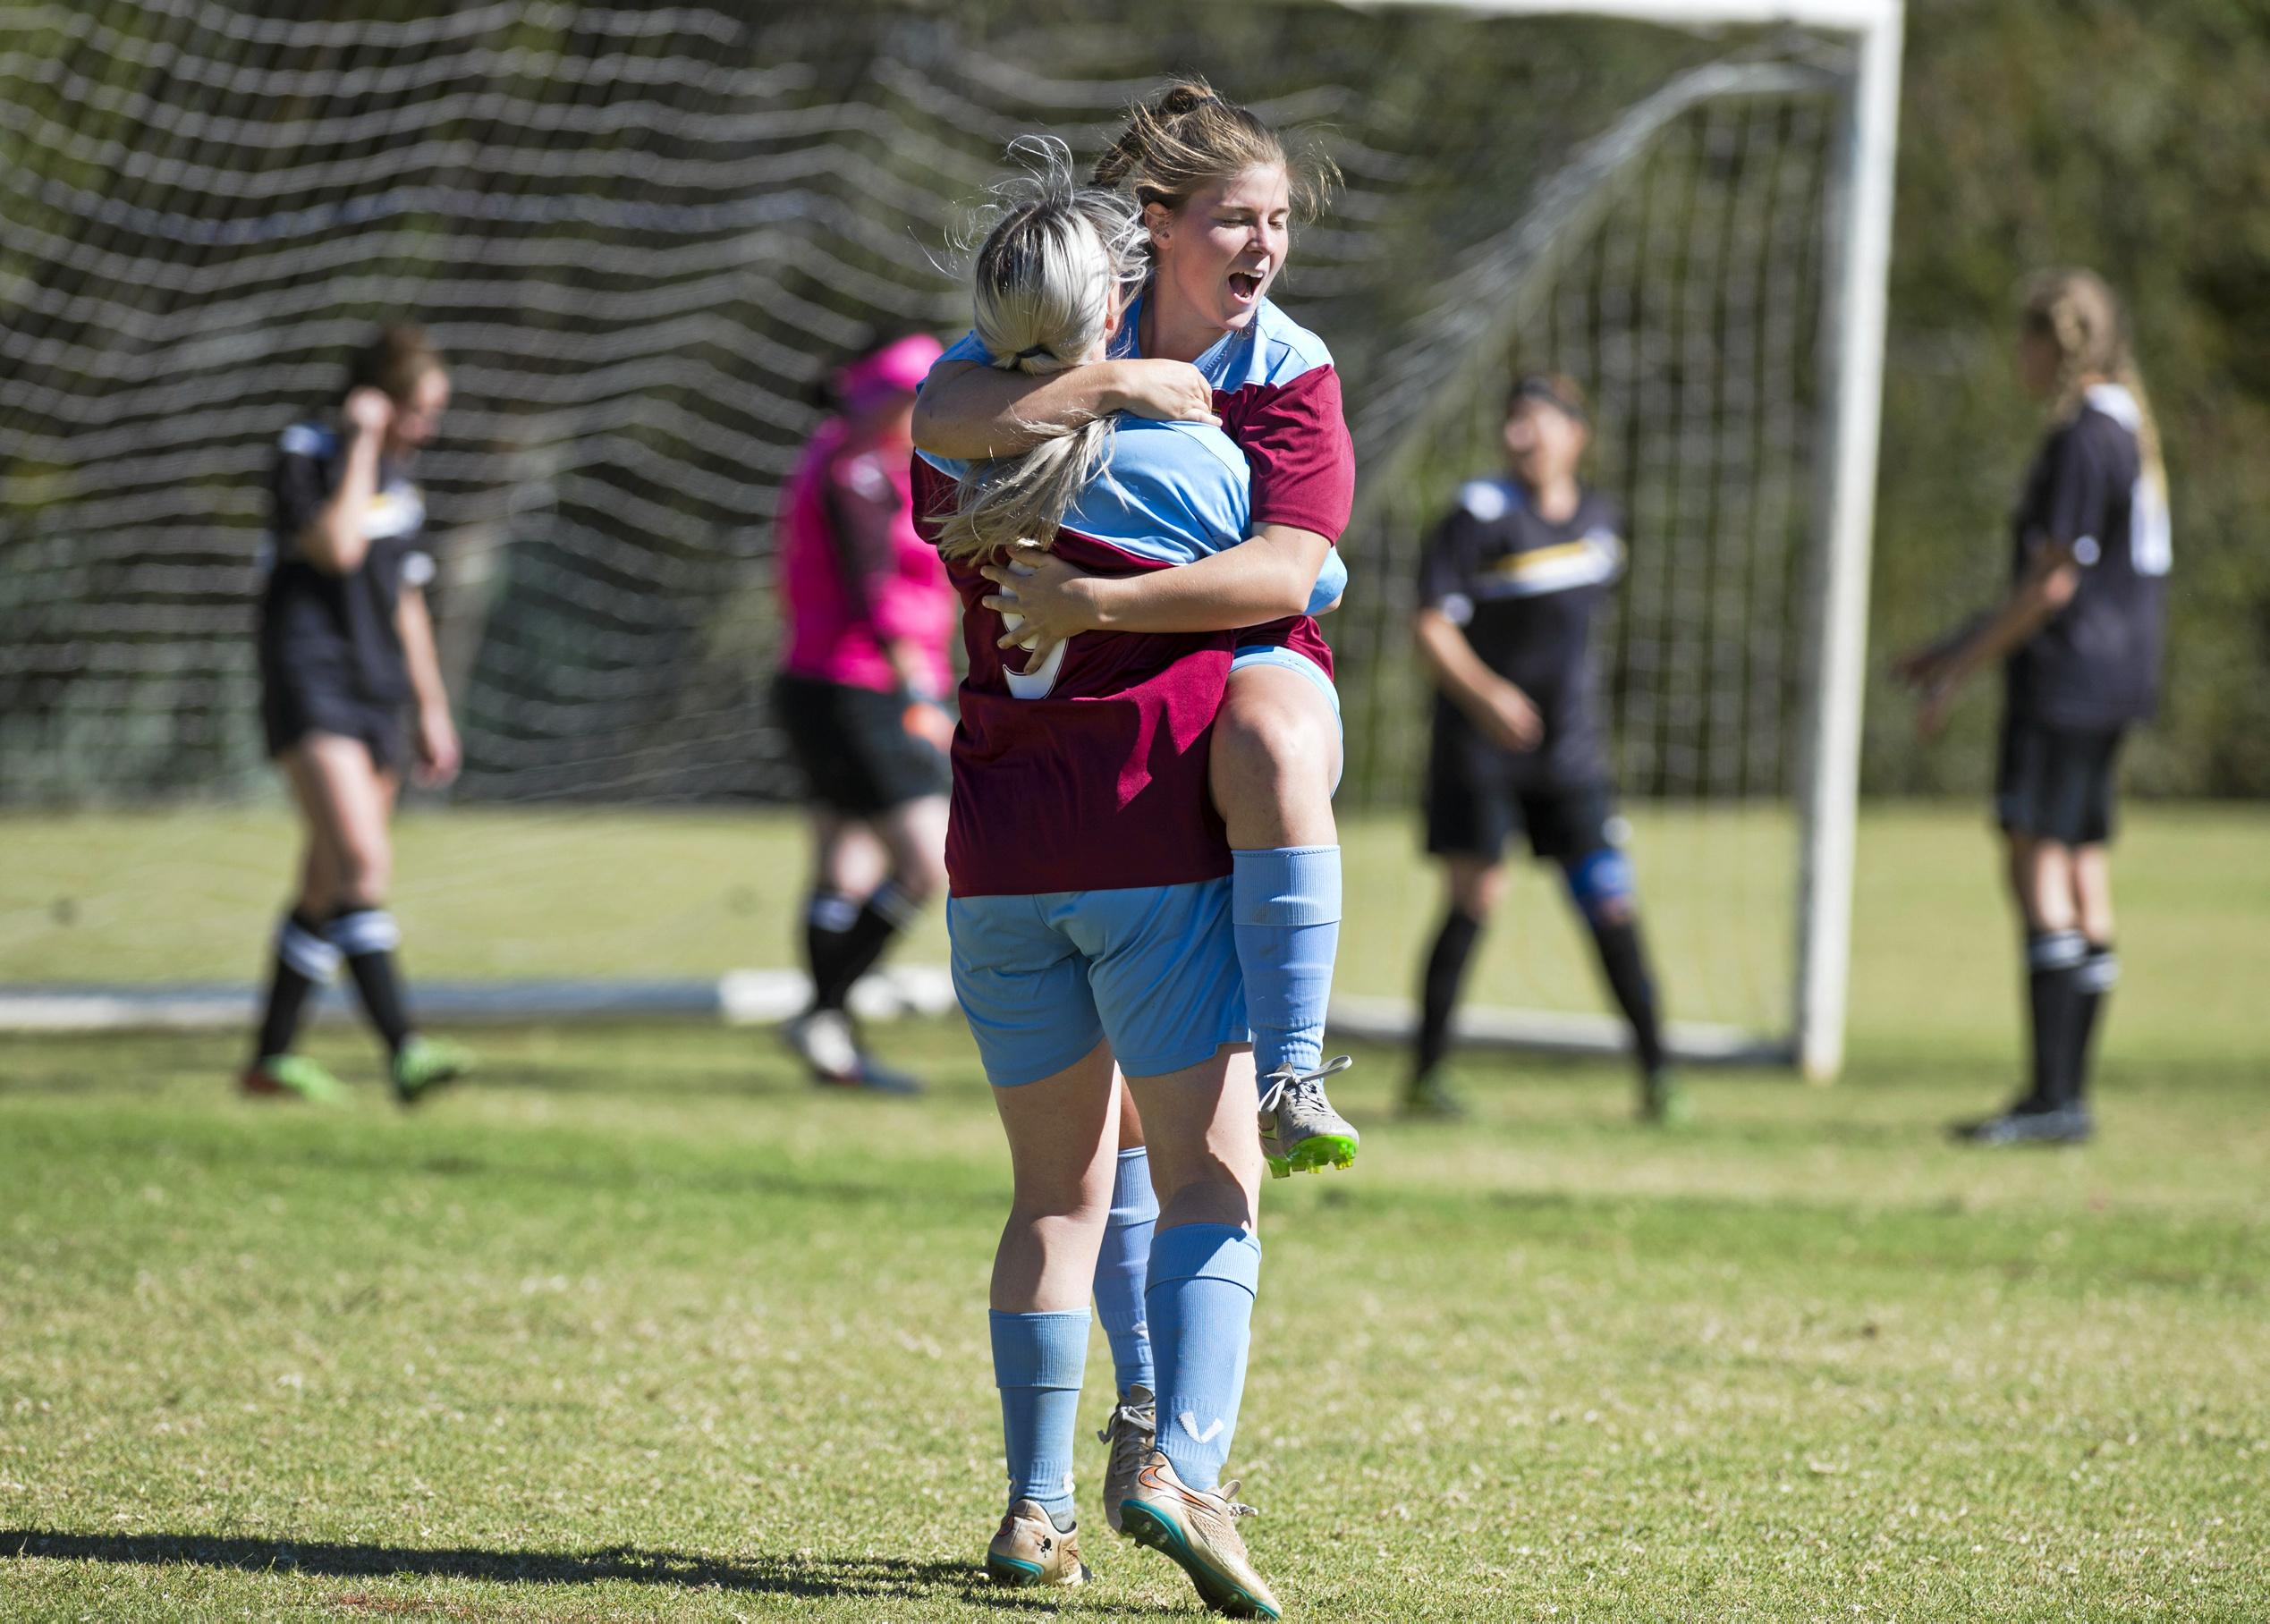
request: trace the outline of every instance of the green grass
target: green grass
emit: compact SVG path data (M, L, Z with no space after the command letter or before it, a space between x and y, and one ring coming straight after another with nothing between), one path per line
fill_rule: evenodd
M1370 1050L1340 1096L1368 1136L1357 1171L1272 1186L1252 1374L1233 1466L1266 1515L1249 1528L1260 1564L1300 1619L2258 1619L2270 1610L2270 1039L2254 1009L2266 903L2262 818L2197 811L2139 817L2121 851L2126 983L2113 1004L2098 1144L2082 1152L1976 1155L1943 1142L1942 1121L2001 1097L2014 1074L2012 950L1976 818L1917 808L1872 816L1864 829L1852 1073L1832 1091L1748 1072L1698 1078L1701 1121L1673 1138L1631 1128L1625 1078L1601 1064L1470 1062L1478 1121L1462 1129L1399 1127L1387 1113L1394 1057ZM1006 1159L963 1035L944 1021L892 1028L883 1045L936 1083L912 1104L816 1096L759 1034L689 1027L481 1032L482 1078L409 1117L388 1107L360 1034L326 1030L314 1048L360 1088L352 1108L329 1114L238 1103L220 1086L241 1048L236 1035L0 1040L0 1618L936 1619L1199 1616L1179 1573L1088 1521L1096 1587L1060 1604L978 1589L975 1564L998 1511L1000 1465L981 1298L1006 1193ZM180 867L200 850L251 870L258 846L213 840L218 816L132 852L136 819L82 827L79 842L19 822L11 853L81 854L74 923L30 926L47 875L0 864L0 976L86 976L59 943L149 909L142 977L205 973L212 943L164 909L205 894L256 936L267 909ZM635 936L699 967L779 960L782 831L707 818L667 825L707 871L634 876L672 929ZM1347 962L1393 991L1434 904L1397 861L1408 833L1378 825L1352 833L1359 898ZM630 872L527 909L629 914ZM1097 1425L1107 1399L1099 1338L1083 1411ZM1101 1448L1084 1445L1081 1494L1092 1506ZM1511 993L1520 956L1488 968Z

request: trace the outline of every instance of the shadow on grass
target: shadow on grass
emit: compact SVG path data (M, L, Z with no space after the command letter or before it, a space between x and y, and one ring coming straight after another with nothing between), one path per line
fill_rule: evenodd
M911 1601L949 1593L968 1600L1013 1607L1055 1605L1060 1594L1043 1600L991 1589L973 1563L870 1557L763 1556L738 1561L624 1545L582 1552L513 1551L464 1547L418 1547L191 1535L94 1535L11 1527L0 1530L0 1559L37 1558L152 1567L187 1566L351 1579L436 1577L506 1583L572 1585L617 1582L812 1598L858 1597Z

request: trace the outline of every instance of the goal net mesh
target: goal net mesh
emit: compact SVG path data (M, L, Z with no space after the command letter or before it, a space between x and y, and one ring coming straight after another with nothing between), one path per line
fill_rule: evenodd
M1409 808L1424 757L1426 697L1408 635L1418 546L1461 480L1495 467L1496 410L1509 367L1570 371L1597 402L1593 473L1630 514L1631 570L1603 643L1618 772L1678 1013L1785 1031L1796 743L1806 682L1817 341L1842 47L1808 34L1305 5L1148 5L1139 29L1089 7L604 8L570 4L391 5L337 21L279 4L80 0L0 11L0 808L268 798L250 634L271 449L282 427L333 395L346 350L382 317L416 315L452 358L455 402L420 468L443 568L432 594L467 750L452 800L529 808L792 799L797 787L764 699L779 631L770 564L776 493L816 416L815 381L872 329L966 325L950 248L1014 135L1049 130L1091 156L1130 100L1187 67L1332 156L1346 182L1328 216L1300 233L1279 297L1335 351L1359 453L1351 591L1326 628L1340 654L1351 749L1343 807ZM1597 1006L1567 939L1534 930L1540 1002ZM417 885L499 884L442 859ZM1415 952L1428 908L1403 908Z

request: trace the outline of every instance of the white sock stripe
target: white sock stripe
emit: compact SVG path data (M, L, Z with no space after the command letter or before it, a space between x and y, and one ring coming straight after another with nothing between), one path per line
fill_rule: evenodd
M895 927L901 929L909 928L919 919L922 909L898 888L887 881L877 888L868 902Z
M2047 933L2032 940L2028 949L2028 963L2031 969L2058 969L2076 967L2083 961L2088 952L2086 941L2079 932L2069 930Z
M279 928L275 947L278 958L287 966L311 981L327 984L339 973L343 954L333 943L302 926L287 916Z
M2081 985L2085 990L2098 993L2109 991L2119 983L2120 966L2117 955L2110 952L2091 952L2081 966Z
M383 909L363 909L333 919L325 929L329 940L342 953L349 956L393 951L400 945L400 930L393 916Z
M833 934L840 934L850 929L859 915L860 904L852 898L839 892L815 892L809 900L807 914L808 920L818 929Z

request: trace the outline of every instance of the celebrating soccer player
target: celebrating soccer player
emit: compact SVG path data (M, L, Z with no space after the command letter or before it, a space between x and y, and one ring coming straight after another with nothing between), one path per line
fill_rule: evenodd
M1237 639L1232 630L1085 631L1036 654L1015 644L1016 610L998 608L996 560L1051 555L1121 578L1168 575L1243 540L1251 521L1247 461L1212 424L1100 416L1019 454L961 466L935 457L917 468L917 502L963 597L966 655L947 850L953 975L1011 1144L1015 1197L993 1272L991 1331L1010 1474L1008 1510L987 1553L987 1572L1008 1585L1083 1583L1072 1491L1073 1431L1100 1248L1117 1171L1122 1069L1147 1126L1159 1201L1143 1275L1158 1413L1172 1418L1126 1482L1106 1482L1107 1514L1183 1567L1209 1603L1249 1616L1279 1616L1237 1530L1236 1485L1220 1480L1235 1436L1261 1253L1256 1231L1262 1160L1252 1128L1247 1011L1235 937L1232 859L1208 801L1207 740L1228 685ZM975 263L976 338L1001 370L1046 377L1100 363L1143 272L1138 216L1113 192L1076 189L1062 147L1035 144L1045 163L985 241ZM1336 597L1337 578L1312 588Z
M837 374L832 389L841 410L816 431L783 493L779 556L780 598L789 633L775 693L775 708L810 787L814 871L804 933L813 1002L783 1033L821 1084L911 1094L918 1085L874 1063L860 1048L845 1009L851 989L943 886L949 723L941 703L953 680L947 648L959 607L936 552L916 532L911 513L909 421L918 387L941 351L936 339L914 334L876 347Z
M1522 833L1537 859L1557 865L1593 938L1610 987L1634 1033L1643 1118L1660 1121L1681 1112L1682 1100L1664 1060L1655 984L1639 927L1633 877L1612 797L1606 732L1589 643L1594 619L1623 565L1622 522L1613 503L1581 483L1579 469L1590 434L1585 401L1571 379L1543 375L1520 378L1509 393L1504 421L1505 475L1469 483L1425 548L1414 627L1421 656L1437 685L1426 805L1427 851L1444 863L1449 905L1425 967L1420 1021L1404 1104L1413 1114L1454 1115L1461 1108L1440 1076L1461 981L1483 926L1503 894L1504 843Z
M306 830L299 896L279 927L267 1001L242 1087L247 1094L331 1101L342 1092L335 1078L293 1047L309 994L346 966L370 1023L389 1049L394 1090L405 1104L463 1072L470 1062L459 1048L416 1034L394 953L400 933L384 901L391 870L389 823L403 768L413 760L421 782L444 783L455 774L461 757L423 593L436 569L423 541L424 503L409 474L419 450L432 440L451 390L442 358L417 326L389 326L353 356L335 420L297 422L284 432L273 469L271 558L261 603L258 638L267 746L287 778ZM415 724L405 740L404 706Z
M926 452L963 460L1018 454L1042 438L1116 412L1222 426L1250 464L1250 538L1182 571L1100 577L1056 554L995 567L1001 606L1020 615L1019 645L1038 655L1076 632L1240 630L1233 672L1212 743L1211 791L1233 850L1233 921L1254 1034L1265 1154L1275 1174L1351 1164L1359 1138L1326 1097L1321 1045L1342 909L1341 861L1331 799L1342 764L1338 698L1331 682L1331 655L1310 613L1312 588L1351 512L1354 468L1336 374L1326 347L1266 298L1288 253L1292 215L1313 211L1325 184L1255 115L1192 80L1131 109L1130 125L1095 168L1097 183L1121 188L1141 208L1148 270L1104 365L1037 375L1000 368L974 340L956 346L922 395L914 432Z
M2115 763L2127 729L2155 714L2159 677L2172 529L2158 439L2114 295L2093 273L2075 269L2042 275L2027 288L2016 358L2025 388L2048 403L2049 430L2027 474L2012 520L2012 588L1998 606L1942 641L1901 660L1896 670L1920 693L1919 731L1935 735L1966 679L1998 659L2004 664L2005 701L1995 792L1996 818L2007 840L2008 881L2023 925L2032 1056L2030 1083L2006 1111L1957 1129L1978 1144L2079 1143L2093 1132L2086 1096L2091 1044L2105 998L2116 978L2108 850L2113 832Z

